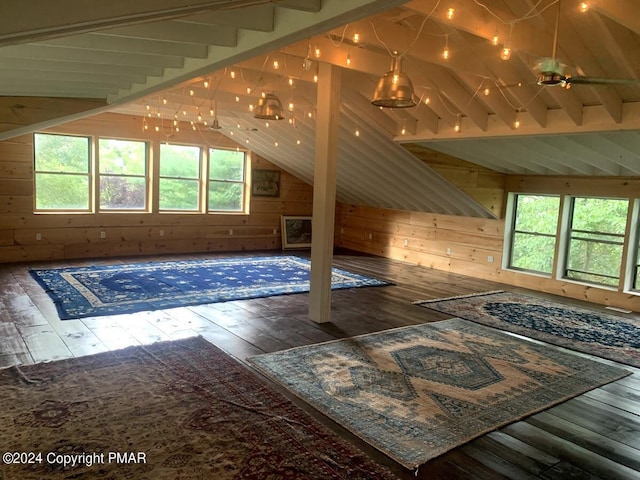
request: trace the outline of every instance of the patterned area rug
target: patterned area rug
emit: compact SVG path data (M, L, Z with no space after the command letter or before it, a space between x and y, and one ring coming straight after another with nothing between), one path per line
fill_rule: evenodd
M125 264L101 266L30 270L31 275L40 283L54 301L61 319L66 319L119 314L200 304L255 298L294 293L309 292L310 279L310 261L296 256L269 256L265 257L241 257L201 260ZM332 275L332 289L341 289L370 286L390 285L387 282L334 268Z
M528 341L461 319L453 319L434 323L408 327L254 357L250 360L260 369L346 428L406 467L414 468L435 457L482 434L547 408L601 385L626 376L629 372Z
M267 385L263 379L200 337L49 363L0 370L0 452L4 453L0 468L0 479L40 479L172 480L181 479L250 480L281 479L303 480L350 479L389 480L395 478L389 471L367 459L365 455L332 433Z
M627 317L605 314L582 308L570 306L525 295L501 291L433 300L413 302L418 305L455 316L557 345L634 366L640 368L640 321Z

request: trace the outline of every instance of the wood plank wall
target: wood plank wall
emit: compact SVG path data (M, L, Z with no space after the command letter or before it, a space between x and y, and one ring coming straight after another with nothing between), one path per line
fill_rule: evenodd
M6 262L134 255L150 255L193 252L281 249L280 215L312 215L312 187L286 172L281 172L281 194L279 198L260 197L251 199L249 215L222 214L114 213L80 214L34 214L33 135L25 135L0 143L0 262ZM104 114L54 128L51 132L73 134L97 135L157 142L166 140L153 133L143 132L141 118L112 114ZM237 145L217 132L195 132L184 128L177 136L171 138L172 142L234 149ZM252 154L252 167L279 170L276 166L262 158ZM36 234L40 234L41 240L36 240Z
M506 175L434 150L429 149L421 145L407 143L402 146L446 179L479 203L498 218L502 218L504 214L505 183Z
M342 247L436 269L504 283L511 285L611 306L640 311L640 296L598 287L554 279L502 269L505 220L499 219L491 220L341 204L337 210L336 225L336 245ZM548 193L613 197L634 199L640 197L640 179L569 177L564 178L529 176L508 176L505 182L505 191L525 193Z

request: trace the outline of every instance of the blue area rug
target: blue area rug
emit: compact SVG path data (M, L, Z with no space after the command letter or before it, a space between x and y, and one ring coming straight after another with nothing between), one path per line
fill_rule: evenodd
M520 294L499 291L433 300L413 302L418 305L454 316L572 349L630 365L640 367L640 321L629 316L612 315Z
M249 360L258 368L344 427L408 468L413 468L480 435L540 411L592 389L625 376L630 372L557 349L515 337L497 330L460 319L452 319L428 324L407 327L253 357Z
M310 260L293 256L268 256L264 257L243 257L182 261L138 263L85 267L30 270L31 275L39 282L54 301L61 319L67 319L128 313L234 300L257 298L277 295L308 292L310 287ZM332 272L332 289L390 285L387 282L334 268Z

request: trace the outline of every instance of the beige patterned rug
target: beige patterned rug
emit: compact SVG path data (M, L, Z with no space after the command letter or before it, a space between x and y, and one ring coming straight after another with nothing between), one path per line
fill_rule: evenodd
M326 429L268 385L266 381L200 337L43 364L0 370L0 450L4 455L0 467L0 479L86 480L99 478L105 480L226 480L231 479L254 480L279 479L305 480L348 479L374 480L395 478L385 469L369 460L364 454Z
M626 376L629 372L550 347L517 338L494 329L459 319L452 319L434 323L408 327L258 356L250 359L258 368L349 430L408 468L414 468L439 455L480 435L552 406L596 387Z

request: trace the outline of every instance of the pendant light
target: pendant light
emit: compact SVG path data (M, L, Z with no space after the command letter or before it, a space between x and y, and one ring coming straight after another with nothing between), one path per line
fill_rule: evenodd
M280 120L284 119L282 103L278 97L273 93L269 92L260 97L254 110L254 118L268 120Z
M222 128L219 123L217 114L218 112L218 105L216 100L215 105L214 118L212 124L210 128L213 130L219 130Z
M376 106L388 108L404 108L413 107L417 105L415 98L413 86L411 81L406 73L401 72L401 59L395 51L392 59L391 70L384 74L380 79L374 92L373 99L371 103Z

